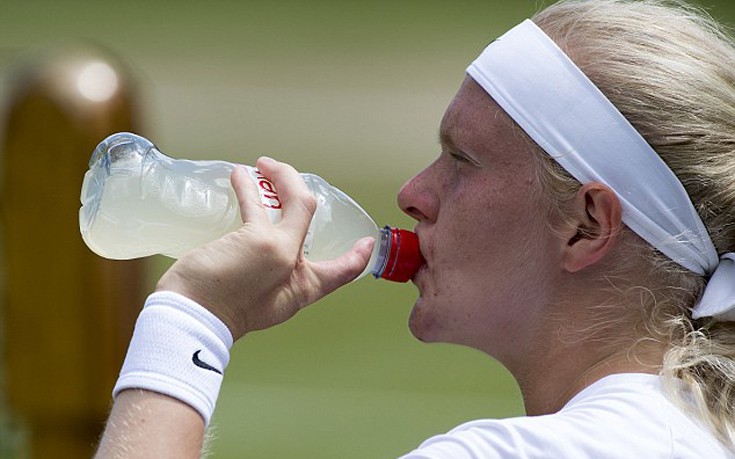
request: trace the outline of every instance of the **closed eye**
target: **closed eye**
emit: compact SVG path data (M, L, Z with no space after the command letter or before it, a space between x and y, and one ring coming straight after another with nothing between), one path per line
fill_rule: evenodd
M439 134L439 142L442 148L442 152L450 157L458 166L466 164L479 167L479 163L469 156L456 146L452 136L448 133L442 130Z
M473 158L460 151L454 150L455 151L449 150L447 154L455 164L455 167L461 167L470 166L474 168L481 168L481 165Z
M453 152L448 152L449 156L455 161L463 163L471 163L471 162L468 158L463 155Z

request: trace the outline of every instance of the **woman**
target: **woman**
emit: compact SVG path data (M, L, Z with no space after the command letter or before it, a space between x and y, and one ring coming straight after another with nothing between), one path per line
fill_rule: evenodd
M588 0L558 2L492 43L468 69L469 74L441 121L442 155L401 190L398 204L415 219L426 265L413 277L420 293L409 322L412 333L421 340L457 343L479 349L502 362L520 384L528 417L471 422L427 441L405 458L522 457L733 457L735 433L735 224L735 46L710 19L675 1ZM140 451L197 456L233 339L283 321L358 274L367 262L371 241L362 241L337 261L315 264L302 259L300 246L315 205L295 171L270 159L257 163L280 189L285 210L282 224L270 226L251 186L239 172L233 176L245 223L241 230L181 258L164 276L143 311L116 392L117 398L99 455L133 455ZM210 370L199 372L160 362L184 347L201 350ZM156 429L144 429L154 419Z

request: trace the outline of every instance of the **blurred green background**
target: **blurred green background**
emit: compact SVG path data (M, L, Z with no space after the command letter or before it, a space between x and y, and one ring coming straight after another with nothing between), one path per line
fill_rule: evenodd
M26 1L0 1L0 97L7 101L7 77L18 62L38 50L90 42L111 50L130 67L142 90L145 133L171 156L194 159L214 158L250 163L263 153L291 163L301 170L318 173L362 203L378 222L408 227L413 223L395 207L395 194L403 182L431 161L437 152L437 128L443 111L461 81L465 67L490 40L538 10L542 2L501 0L409 1L368 0L250 1ZM416 293L414 287L365 279L345 287L277 328L252 334L236 344L215 415L211 448L217 458L372 458L397 456L417 446L424 439L473 418L522 415L522 402L511 378L496 362L474 351L450 346L420 344L410 336L405 324ZM706 0L713 15L731 23L735 17L735 1ZM150 286L171 261L155 257L150 264Z

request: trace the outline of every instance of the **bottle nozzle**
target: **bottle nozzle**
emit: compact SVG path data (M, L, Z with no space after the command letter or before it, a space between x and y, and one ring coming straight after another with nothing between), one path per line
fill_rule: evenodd
M415 233L407 230L386 226L381 231L381 236L378 261L375 268L372 273L375 278L381 278L396 282L406 282L411 279L418 270L425 262L420 251L418 238Z

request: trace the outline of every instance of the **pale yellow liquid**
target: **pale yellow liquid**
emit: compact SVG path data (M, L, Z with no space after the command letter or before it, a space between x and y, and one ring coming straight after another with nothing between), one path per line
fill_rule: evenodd
M92 206L94 199L99 199L99 206L90 224L84 221L85 208L80 209L80 223L83 239L94 252L106 258L117 259L129 259L161 254L176 258L188 251L239 228L242 224L237 201L229 179L233 165L225 162L173 160L167 158L160 163L137 170L114 171L105 178L101 196L95 198L94 174L90 170L85 176L82 193L83 206ZM318 200L318 209L312 221L304 246L304 254L312 261L333 259L349 250L356 241L366 236L379 237L379 230L373 221L352 199L317 176L303 173L303 178ZM377 242L364 276L375 262L378 246ZM280 220L280 212L270 212L273 222Z
M103 257L114 259L130 259L156 254L178 257L187 251L239 227L241 223L237 202L229 183L229 171L223 171L218 178L201 171L197 176L183 176L166 167L153 167L141 175L134 173L114 173L106 178L98 209L90 228L82 233L84 240L91 249ZM91 179L88 171L82 193Z
M339 189L332 187L320 177L309 174L302 174L307 185L318 200L318 207L309 229L310 237L314 237L310 249L305 243L305 253L308 259L314 261L334 259L346 252L360 239L369 236L376 240L371 259L361 277L371 271L377 259L380 238L379 229L369 215L353 200Z

